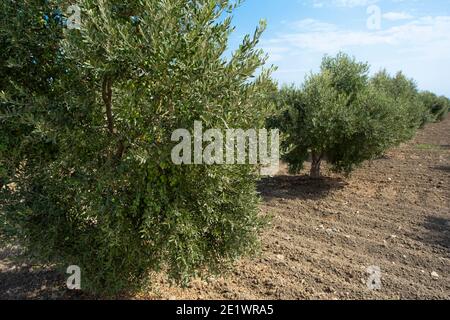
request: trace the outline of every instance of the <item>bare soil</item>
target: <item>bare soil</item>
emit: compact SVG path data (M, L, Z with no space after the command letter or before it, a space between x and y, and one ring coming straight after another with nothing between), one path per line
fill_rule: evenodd
M194 280L188 288L183 289L169 285L162 276L157 277L150 290L135 297L139 299L450 299L450 117L443 122L429 125L412 141L388 152L383 158L367 163L347 178L332 173L325 167L324 173L327 178L312 180L304 175L293 176L283 173L275 177L264 179L259 187L263 200L261 207L262 213L273 215L272 224L262 233L262 251L259 257L239 261L229 274L219 278L212 278L208 281ZM25 264L17 265L10 259L18 253L13 247L0 250L0 298L7 299L27 298L32 299L87 298L63 289L65 279L50 268L35 267ZM367 271L372 265L381 269L381 288L377 290L368 289L367 283L369 276Z

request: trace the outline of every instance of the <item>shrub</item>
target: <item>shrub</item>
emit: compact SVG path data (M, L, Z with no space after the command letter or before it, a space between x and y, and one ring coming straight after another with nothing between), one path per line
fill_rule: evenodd
M355 166L365 161L381 155L386 149L410 137L417 127L417 115L414 110L415 106L408 105L409 100L396 100L393 94L384 91L378 81L370 80L368 75L369 67L366 63L361 63L340 52L336 57L325 57L322 63L320 73L308 76L302 88L284 87L280 92L278 104L281 109L287 108L277 123L283 123L280 129L284 132L285 139L283 143L284 157L289 165L291 172L297 173L310 154L312 159L311 176L317 178L320 174L321 161L325 159L332 164L335 170L347 173L351 172Z
M258 197L255 190L256 172L254 166L176 166L171 163L171 133L178 128L192 129L194 120L202 120L205 127L221 128L232 127L247 129L262 127L270 106L267 99L274 87L269 77L270 70L263 70L256 79L251 79L256 70L264 65L265 55L255 47L264 28L263 23L252 37L248 36L230 58L224 58L231 29L231 17L225 13L235 10L230 1L197 0L193 1L170 0L162 1L105 1L83 0L78 2L82 10L82 30L66 30L64 40L52 42L49 50L47 43L29 33L32 42L49 51L50 60L60 53L60 69L41 76L44 80L30 78L32 86L23 91L25 84L15 81L14 75L3 73L8 82L15 82L16 92L7 87L3 94L2 113L7 108L11 114L18 113L20 118L1 116L2 128L10 138L21 120L25 123L17 148L26 152L1 154L1 162L9 164L4 183L17 182L16 191L6 188L2 190L4 218L3 229L16 238L37 258L62 266L79 265L82 271L82 288L104 294L115 294L135 287L147 278L150 270L166 270L171 279L183 284L193 276L222 270L227 264L257 247L257 234L264 220L258 215ZM22 7L12 18L25 24L34 16L39 17L46 8ZM2 41L11 41L13 24L1 23ZM39 91L35 88L41 80L46 83L46 89ZM50 32L43 25L39 32ZM23 92L23 100L17 97L18 92ZM24 76L27 66L20 69ZM42 60L37 65L46 68Z
M371 84L377 88L381 92L383 92L393 99L394 107L400 109L402 114L406 117L404 121L399 122L398 125L402 125L405 126L397 131L402 134L398 138L399 142L407 141L413 137L418 127L421 127L429 121L430 117L429 113L420 97L416 84L413 79L408 79L402 72L398 72L394 77L391 76L384 70L374 75L371 79Z
M440 121L444 120L448 113L450 108L450 101L447 97L441 96L440 97L433 93L428 91L420 92L420 97L423 103L431 116L429 121Z

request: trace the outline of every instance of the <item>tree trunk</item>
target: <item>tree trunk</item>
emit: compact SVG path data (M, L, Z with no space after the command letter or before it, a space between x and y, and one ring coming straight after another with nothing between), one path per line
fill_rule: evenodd
M318 152L313 151L312 152L311 157L312 155L311 167L310 174L311 178L316 178L314 179L320 178L320 167L322 159L322 156L317 153Z
M108 130L111 135L115 135L114 121L112 111L112 83L111 79L106 76L105 76L103 80L102 87L102 96L106 109L106 114L107 120Z
M111 78L106 76L103 78L102 89L102 96L106 109L106 114L108 130L111 136L117 136L117 131L114 125L114 117L112 111L112 86L113 82ZM125 151L125 147L123 142L119 139L115 156L117 161L120 161Z

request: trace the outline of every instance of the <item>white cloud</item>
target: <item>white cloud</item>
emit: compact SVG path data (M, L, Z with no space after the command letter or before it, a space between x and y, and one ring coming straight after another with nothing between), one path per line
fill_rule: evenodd
M337 28L334 24L322 22L314 19L304 19L295 22L291 24L291 26L298 30L304 31L317 32L328 32L335 31L338 29Z
M356 7L367 6L375 3L379 1L377 0L314 0L313 3L313 7L320 8L327 6L344 7L351 8Z
M411 15L405 12L387 12L382 15L383 18L390 21L407 20L409 20L415 18Z
M450 16L428 16L401 22L396 26L380 30L373 31L366 29L355 30L341 27L318 20L308 19L289 24L293 30L262 41L262 47L269 55L271 63L275 63L279 68L274 76L282 83L301 82L309 71L317 71L324 54L333 54L343 51L355 56L359 61L368 61L372 66L373 72L385 67L392 72L401 70L418 81L420 87L437 93L450 95L448 84L448 70L450 70Z
M378 1L374 0L333 0L333 4L340 7L350 7L367 6L376 2Z
M280 35L265 42L265 45L288 48L291 50L305 49L320 52L334 52L355 46L359 47L364 46L382 45L401 46L427 47L436 42L444 42L450 45L450 16L442 16L440 17L425 17L397 26L385 30L375 31L355 31L342 29L335 25L318 21L313 19L302 20L292 24L297 27L297 31L290 33Z

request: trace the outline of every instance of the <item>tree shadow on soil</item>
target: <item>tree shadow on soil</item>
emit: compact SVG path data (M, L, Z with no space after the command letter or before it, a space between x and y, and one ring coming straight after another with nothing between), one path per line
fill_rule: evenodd
M450 256L450 219L448 218L437 217L427 217L423 225L427 230L426 234L421 240L436 247L441 247L445 249Z
M450 166L436 166L431 168L434 170L436 170L443 171L449 173L450 173Z
M7 258L20 254L17 249L4 248L0 248L0 259L3 269L0 273L0 300L47 300L52 299L56 300L61 299L90 299L79 291L71 291L65 288L66 281L66 277L62 274L53 269L41 267L32 267L26 263L20 264L15 261L11 261Z
M260 181L258 185L258 190L265 201L268 201L275 198L298 199L302 200L313 199L320 199L325 197L336 190L343 188L348 184L339 178L335 178L323 177L319 179L314 179L307 176L301 176L281 175L276 177L265 178Z
M15 267L15 269L0 272L0 299L12 300L21 299L63 299L64 294L60 284L65 282L63 277L54 271L50 270L44 270L30 271L30 269L26 267Z

